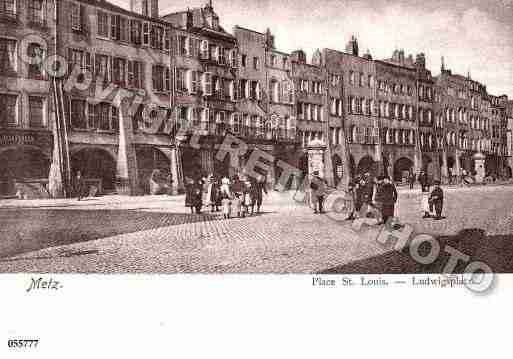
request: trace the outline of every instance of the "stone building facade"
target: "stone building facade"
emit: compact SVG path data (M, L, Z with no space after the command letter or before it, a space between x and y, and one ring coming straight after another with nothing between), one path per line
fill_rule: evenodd
M434 77L426 66L425 54L405 57L404 51L396 50L390 59L375 60L368 52L361 56L357 39L352 37L343 51L329 49L317 50L308 62L302 49L289 53L278 50L271 31L259 32L236 26L231 34L223 28L212 4L171 14L160 15L158 0L130 0L130 11L105 1L83 0L0 0L0 184L1 195L13 195L21 184L40 194L50 187L54 196L70 185L77 170L104 193L113 192L133 194L150 192L150 179L157 169L162 177L170 179L175 193L183 188L184 180L209 174L230 175L243 172L255 148L263 152L264 174L270 184L275 184L288 165L298 179L319 167L330 184L336 185L361 172L385 173L400 182L409 171L426 170L432 178L459 178L464 172L473 173L473 155L481 151L486 157L486 172L499 177L511 174L507 164L508 119L511 115L511 104L505 96L498 97L488 94L485 86L466 76L454 74L442 65L441 74ZM228 134L247 148L236 155L217 156ZM322 163L313 163L308 154L312 147L321 155ZM298 185L286 178L285 187Z
M32 58L37 56L41 59L55 52L54 34L56 29L54 2L0 1L0 8L0 195L13 195L16 191L16 179L28 186L34 185L37 192L40 188L40 183L47 184L52 156L53 138L50 125L53 121L52 100L50 96L50 85L47 74L41 61L29 62Z

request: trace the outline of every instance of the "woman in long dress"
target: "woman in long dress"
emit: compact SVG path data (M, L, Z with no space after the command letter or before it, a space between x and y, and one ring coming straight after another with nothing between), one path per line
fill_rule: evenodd
M233 195L231 189L230 181L228 178L224 177L221 181L221 185L219 193L219 197L221 201L222 205L222 210L224 219L226 219L230 218L231 210L231 201L233 197Z

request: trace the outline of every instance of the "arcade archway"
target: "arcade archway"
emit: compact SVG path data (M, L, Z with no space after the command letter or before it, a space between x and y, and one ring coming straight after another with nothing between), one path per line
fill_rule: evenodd
M18 181L22 181L38 179L47 179L49 174L50 164L50 160L38 147L22 147L10 148L0 152L0 196L14 195L16 193L15 184Z
M71 159L72 176L75 176L77 171L80 171L82 175L86 180L90 179L101 180L101 185L103 192L108 191L113 191L115 188L116 162L110 153L106 150L99 148L84 148L72 154Z
M201 155L200 151L189 148L182 148L182 163L183 173L184 179L190 178L193 179L201 178L202 176Z
M154 171L159 170L162 178L166 178L170 173L170 161L159 149L149 146L145 146L136 148L137 167L139 180L139 185L145 194L150 193L150 186L149 181Z
M412 160L406 157L401 157L395 162L394 167L394 171L393 178L395 182L402 182L404 178L407 178L409 174L412 169L414 164Z

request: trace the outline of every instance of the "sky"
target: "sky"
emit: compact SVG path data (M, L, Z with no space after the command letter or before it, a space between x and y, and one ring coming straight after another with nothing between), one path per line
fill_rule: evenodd
M275 38L275 45L279 50L287 52L302 48L309 56L318 48L328 48L343 50L352 33L357 36L361 53L369 49L374 59L390 58L394 49L404 49L406 54L426 53L428 66L435 76L440 73L441 56L445 57L446 68L465 76L470 70L471 77L487 86L488 92L497 95L507 94L513 100L513 0L359 0L213 0L214 8L220 18L221 25L230 32L237 25L263 32L269 27ZM160 0L160 14L203 6L208 0ZM128 7L128 0L110 0L119 5Z

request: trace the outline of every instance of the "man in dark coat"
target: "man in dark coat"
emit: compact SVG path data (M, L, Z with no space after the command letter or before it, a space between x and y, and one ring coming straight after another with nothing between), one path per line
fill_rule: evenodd
M86 187L85 181L81 174L81 171L77 171L74 183L75 194L79 202L83 197L85 193Z
M314 171L313 176L310 182L310 186L311 192L312 203L314 207L314 213L323 213L323 206L327 183L323 178L321 178L318 171Z
M398 197L396 189L388 177L383 179L383 184L379 185L377 191L376 197L376 201L381 204L382 218L385 225L389 219L394 216L395 210L395 204L397 201L397 197Z
M414 188L415 180L416 179L414 174L413 171L410 170L408 178L409 183L410 187L410 189L413 189Z
M263 176L259 176L257 180L252 182L252 185L250 190L252 199L251 214L253 214L254 210L254 205L258 206L257 207L257 213L259 213L263 200L263 196L264 192L267 196L268 193L266 188L265 179Z
M435 219L438 220L442 219L441 215L443 208L443 198L444 196L443 191L440 186L440 181L436 181L435 183L435 187L431 193L429 199L429 204L431 212L433 207L433 205L436 213L436 215Z
M429 181L427 173L425 171L421 171L418 178L419 183L421 184L422 192L429 192Z

